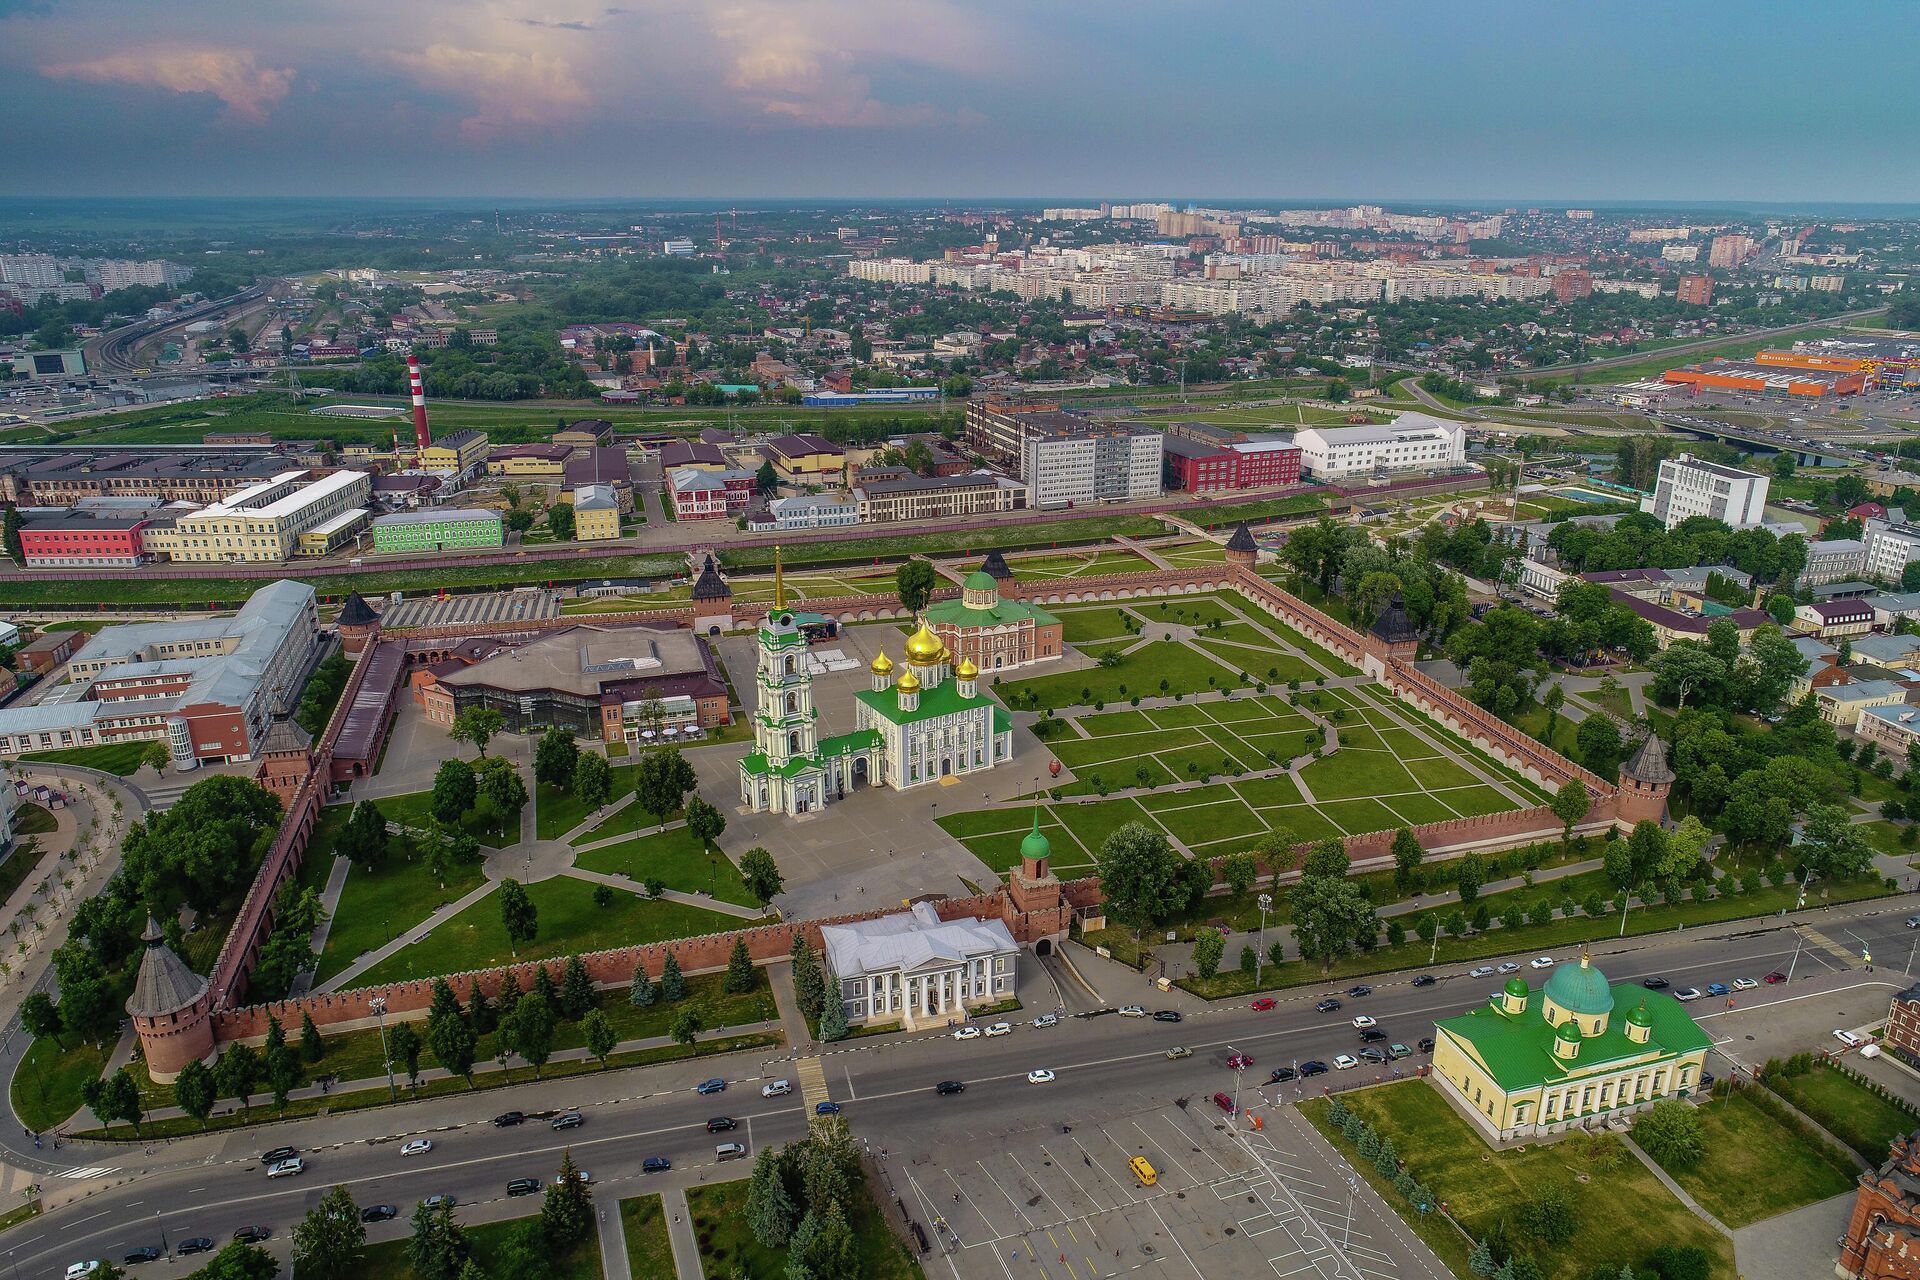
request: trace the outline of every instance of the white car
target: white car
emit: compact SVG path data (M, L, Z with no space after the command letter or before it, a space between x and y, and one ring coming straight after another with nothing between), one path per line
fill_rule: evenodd
M1506 974L1518 972L1521 967L1518 962L1508 961L1500 964L1497 968L1496 972L1502 974Z
M1373 1017L1366 1015L1357 1015L1352 1020L1352 1025L1356 1028L1364 1029L1368 1028L1372 1028L1376 1026L1376 1021Z
M791 1082L785 1079L779 1079L764 1085L761 1090L763 1098L770 1098L790 1095L792 1091Z
M1551 968L1556 962L1554 958L1550 956L1540 956L1533 959L1529 962L1530 967L1537 970Z
M581 1185L590 1185L593 1179L590 1172L576 1169L574 1176ZM563 1181L562 1175L556 1174L553 1179L554 1185L562 1185Z
M1146 1012L1143 1006L1136 1005L1128 1005L1120 1008L1118 1012L1120 1016L1129 1017L1146 1017Z
M1028 1073L1027 1079L1030 1084L1041 1084L1053 1082L1056 1077L1053 1071L1046 1069L1036 1069Z
M958 1040L968 1040L980 1037L982 1033L979 1027L972 1025L964 1025L953 1031L953 1039Z
M1700 999L1702 994L1697 988L1689 987L1675 989L1672 994L1675 999L1682 1002L1690 1002Z
M297 1156L277 1162L267 1170L267 1178L272 1179L297 1175L304 1171L304 1161Z
M101 1264L97 1259L70 1264L65 1270L65 1280L79 1280L83 1277L92 1275L99 1269Z
M400 1155L404 1157L425 1154L433 1151L434 1143L429 1139L422 1138L409 1141L400 1148Z
M1833 1037L1849 1047L1857 1047L1866 1042L1866 1038L1848 1030L1837 1029L1832 1032Z
M1756 980L1746 977L1736 977L1731 984L1734 990L1746 990L1753 989L1759 985Z
M1037 1028L1046 1028L1056 1026L1059 1020L1056 1014L1046 1013L1032 1020L1031 1025Z
M1000 1021L985 1028L983 1034L989 1037L995 1037L1010 1034L1012 1028L1010 1022Z
M1350 1055L1340 1054L1333 1059L1333 1065L1335 1069L1340 1070L1350 1069L1359 1066L1358 1059Z

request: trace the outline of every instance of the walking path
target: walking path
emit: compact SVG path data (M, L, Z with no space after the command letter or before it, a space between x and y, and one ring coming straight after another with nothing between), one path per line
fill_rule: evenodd
M675 1187L663 1190L661 1194L663 1215L667 1221L674 1264L679 1280L705 1280L690 1216L690 1212L683 1189Z
M813 1038L800 1007L794 987L791 960L783 960L767 965L765 969L780 1017L780 1024L785 1031L790 1049L796 1052L812 1046Z
M744 920L759 921L765 913L755 909L734 904L708 895L668 889L663 889L658 896L664 900L673 901L733 916ZM627 876L596 872L576 866L561 872L564 876L607 886L629 893L637 893L638 886Z
M440 924L490 894L498 887L499 881L489 878L460 898L437 909L425 919L378 948L359 957L340 973L312 989L321 994L350 989L354 980L386 958L404 947L422 939Z
M1725 1236L1733 1239L1733 1232L1723 1223L1703 1207L1631 1138L1630 1132L1622 1132L1619 1136L1626 1147L1679 1201L1703 1221Z
M598 1217L598 1234L604 1280L632 1280L632 1268L628 1257L619 1200L615 1195L610 1206L603 1202L597 1203Z
M1112 539L1116 544L1146 560L1159 570L1171 570L1176 568L1157 552L1146 545L1128 536L1115 534Z

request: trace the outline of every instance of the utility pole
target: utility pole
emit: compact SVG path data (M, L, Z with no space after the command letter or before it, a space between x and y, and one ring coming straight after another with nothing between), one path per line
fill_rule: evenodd
M378 1019L382 1049L382 1054L388 1080L390 1093L390 1101L397 1101L397 1091L384 1028L384 1016L387 1006L386 997L378 996L369 1000L369 1007Z
M1258 947L1256 951L1256 990L1260 987L1265 956L1264 937L1267 915L1272 905L1272 898L1270 894L1263 893L1257 896L1257 904L1261 913L1261 921Z

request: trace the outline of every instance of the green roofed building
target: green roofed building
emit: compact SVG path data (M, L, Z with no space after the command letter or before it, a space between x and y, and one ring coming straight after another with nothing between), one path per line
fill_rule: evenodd
M930 604L921 613L921 622L943 645L955 663L968 659L980 672L995 672L1058 658L1064 652L1063 627L1058 618L1032 605L1000 597L1000 582L985 566L965 578L961 598Z
M1675 998L1628 983L1612 984L1584 953L1577 964L1560 965L1538 992L1516 976L1482 1006L1437 1023L1431 1081L1494 1142L1553 1134L1609 1116L1643 1110L1662 1098L1683 1097L1698 1088L1711 1042Z

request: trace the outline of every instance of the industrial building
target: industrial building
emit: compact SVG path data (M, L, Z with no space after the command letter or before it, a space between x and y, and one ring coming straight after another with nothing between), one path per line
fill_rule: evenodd
M456 549L498 548L504 545L504 524L500 513L487 509L433 509L401 512L375 518L371 523L375 553L434 552Z
M1849 372L1823 368L1793 367L1778 363L1755 361L1716 360L1695 366L1666 370L1663 381L1692 387L1697 391L1727 391L1814 398L1833 397L1858 394L1866 389L1869 374L1859 369Z
M1301 449L1291 441L1248 441L1216 444L1169 434L1163 440L1163 485L1166 490L1196 493L1245 489L1298 483L1301 472Z
M491 447L487 456L486 469L488 475L555 483L563 481L565 464L574 453L572 446L556 444L529 444Z
M420 469L432 471L450 471L463 479L479 474L485 469L489 456L489 439L483 432L467 429L458 431L417 450L415 466Z
M19 505L68 506L84 498L113 497L189 502L200 505L216 502L288 470L290 463L286 455L260 450L174 454L138 450L103 452L93 449L63 449L9 456L0 462L0 499Z
M173 514L164 507L142 504L130 510L73 508L27 515L20 531L23 559L27 568L135 568L151 558L143 543L147 529L170 522Z
M283 579L257 590L234 617L105 627L68 664L68 682L81 690L68 700L0 711L0 755L136 740L165 740L174 770L189 770L201 764L252 760L273 719L293 709L315 656L319 633L314 591L304 584Z
M155 526L145 531L145 550L187 563L273 562L325 554L349 542L366 521L372 483L366 472L340 470L312 480L307 471L288 471L195 512L178 516L170 527Z
M1466 434L1463 424L1414 412L1400 414L1392 424L1380 425L1305 428L1294 435L1294 444L1300 448L1301 471L1318 480L1350 478L1412 470L1436 470L1465 464Z

